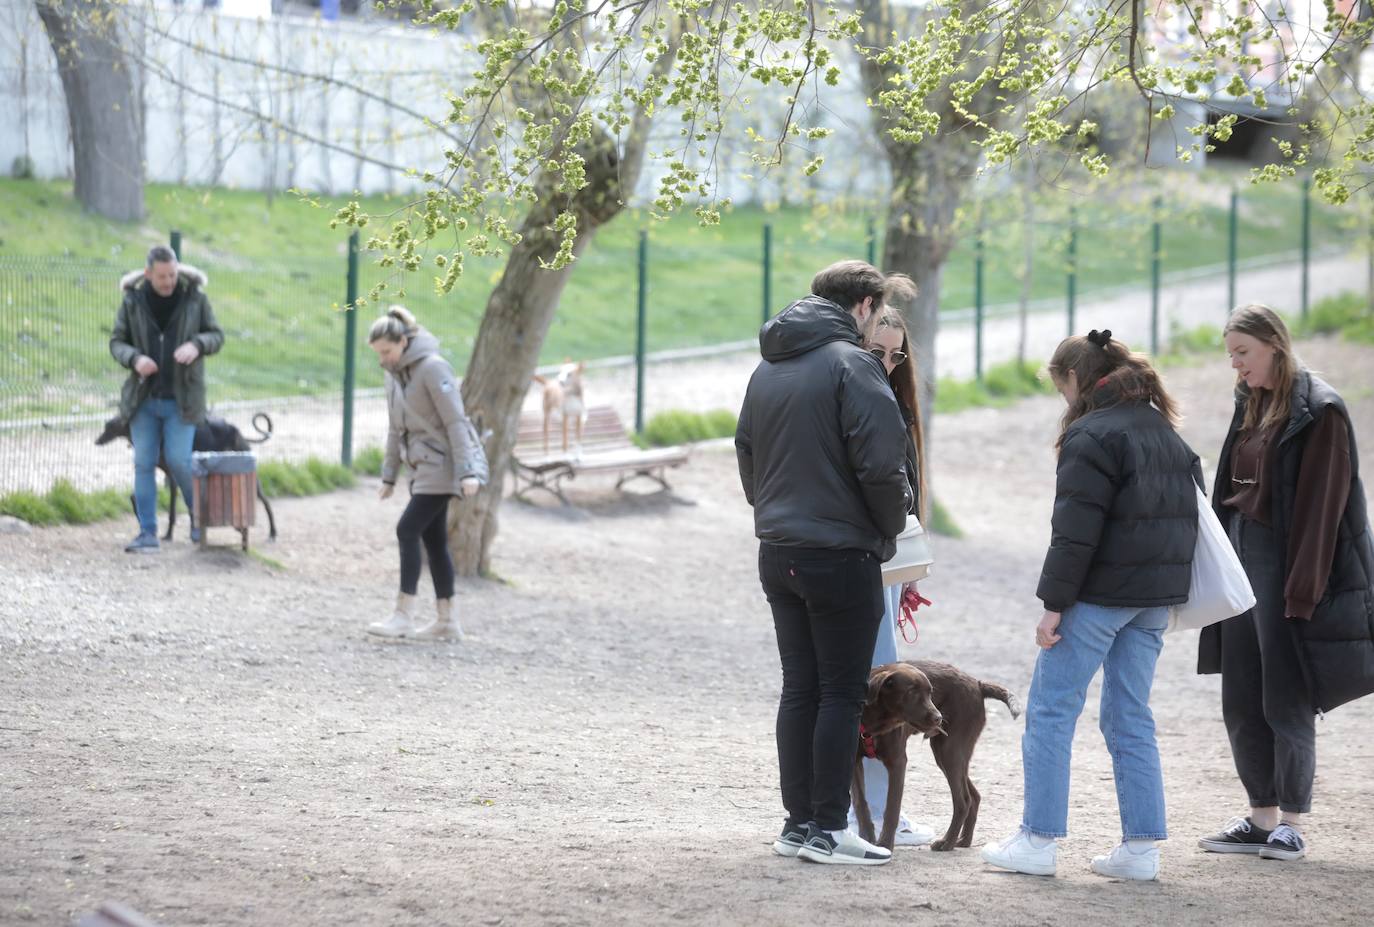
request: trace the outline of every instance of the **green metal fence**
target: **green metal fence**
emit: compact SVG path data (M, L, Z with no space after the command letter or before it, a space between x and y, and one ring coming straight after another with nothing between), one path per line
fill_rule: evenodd
M643 427L645 368L659 351L752 341L762 319L808 291L815 270L837 259L881 254L877 224L871 216L849 214L810 218L753 210L727 229L664 224L603 233L580 260L544 348L543 363L620 356L637 365L635 424ZM226 335L225 349L205 365L213 409L242 424L261 408L287 423L262 450L267 456L350 458L357 447L378 442L384 427L380 370L355 331L378 313L376 305L361 309L362 321L341 307L384 280L389 302L400 285L352 247L272 263L236 261L188 239L176 243L183 259L208 273L207 292ZM1212 204L1148 200L1131 208L1086 200L1032 217L1034 309L1059 314L1061 331L1076 331L1084 297L1126 287L1148 290L1151 307L1150 347L1164 347L1159 294L1172 274L1227 275L1226 299L1195 307L1197 322L1220 323L1243 289L1247 268L1280 260L1299 260L1303 302L1307 301L1310 256L1370 242L1362 216L1315 206L1307 189L1223 190ZM114 407L125 372L109 357L108 341L127 264L96 260L0 256L0 495L20 489L44 490L58 477L85 489L129 484L128 447L95 448L91 442ZM946 263L941 299L945 333L969 332L970 374L982 375L987 361L1006 360L998 347L985 359L984 327L1015 310L1023 261L1025 222L1009 197L984 202L982 226L971 227ZM456 369L464 369L487 293L502 266L491 260L472 262L457 293L438 298L420 274L403 300L438 335Z

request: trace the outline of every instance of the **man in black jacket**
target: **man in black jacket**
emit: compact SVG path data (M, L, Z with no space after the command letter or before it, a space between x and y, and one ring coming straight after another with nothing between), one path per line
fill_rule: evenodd
M888 297L911 299L915 288L904 275L887 276L863 261L844 261L824 269L812 280L812 296L796 301L760 330L762 360L751 378L739 419L736 448L744 494L754 509L761 582L773 614L783 671L777 730L782 797L788 816L774 851L817 862L873 865L888 861L890 853L846 831L849 789L872 654L883 611L880 564L892 556L912 498L905 472L905 427L880 361L861 347L860 329Z

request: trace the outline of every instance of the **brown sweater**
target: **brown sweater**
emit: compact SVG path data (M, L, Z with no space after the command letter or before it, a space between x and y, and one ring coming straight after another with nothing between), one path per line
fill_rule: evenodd
M1329 579L1339 525L1348 500L1352 473L1347 424L1342 415L1332 410L1315 427L1304 450L1289 538L1285 591L1286 615L1291 618L1310 619ZM1272 525L1271 501L1272 497L1275 429L1239 435L1231 455L1230 495L1222 501L1246 516L1265 525Z

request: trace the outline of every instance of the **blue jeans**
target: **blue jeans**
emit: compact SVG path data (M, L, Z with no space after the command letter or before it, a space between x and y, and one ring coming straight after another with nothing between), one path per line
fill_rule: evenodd
M884 612L879 628L872 659L872 667L877 667L898 661L896 616L899 612L902 583L883 588ZM887 768L880 761L865 757L862 762L864 771L865 795L875 827L880 829L885 811L888 782Z
M137 409L130 423L130 436L134 446L135 473L134 496L141 534L157 534L157 467L160 456L165 457L169 469L185 498L188 509L192 506L191 456L195 434L195 425L183 422L176 401L171 399L147 398Z
M1024 794L1023 829L1041 836L1059 838L1067 835L1071 748L1076 724L1084 706L1088 687L1100 666L1104 671L1099 723L1112 759L1124 839L1167 839L1163 782L1153 718L1148 704L1156 665L1168 619L1168 608L1112 608L1078 602L1063 613L1058 632L1062 640L1039 654L1029 694L1023 740Z

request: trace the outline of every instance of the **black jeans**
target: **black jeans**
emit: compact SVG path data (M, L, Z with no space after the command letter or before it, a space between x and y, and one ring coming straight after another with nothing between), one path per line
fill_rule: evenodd
M782 798L791 824L812 822L829 831L845 829L850 801L849 788L857 752L859 721L866 695L872 655L884 608L879 561L871 554L855 550L824 550L783 547L761 543L759 560L761 582L773 615L784 678L776 726Z
M430 571L437 599L453 598L454 591L454 568L447 541L447 511L450 495L414 494L411 498L396 527L401 559L400 592L410 595L416 594L421 570L421 558L420 549L422 540L430 565Z
M1248 794L1251 807L1278 807L1284 812L1309 813L1315 772L1315 717L1291 624L1285 615L1285 555L1270 527L1237 515L1232 518L1230 536L1249 577L1257 602L1251 613L1224 621L1222 629L1222 681L1223 715L1240 779Z

